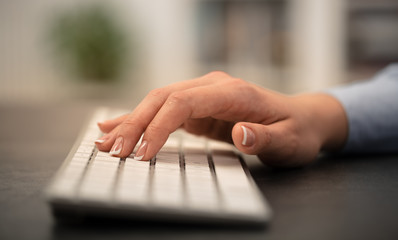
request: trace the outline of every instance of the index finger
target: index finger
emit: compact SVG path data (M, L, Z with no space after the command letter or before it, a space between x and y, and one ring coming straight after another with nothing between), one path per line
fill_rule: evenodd
M260 114L256 114L254 101L257 100L256 96L248 96L248 92L245 93L238 91L241 90L240 85L232 81L228 84L215 84L193 88L171 94L162 107L148 126L143 137L143 142L145 142L145 151L137 151L137 158L148 160L152 158L160 149L166 141L170 133L174 132L178 128L189 119L195 119L209 117L230 121L245 120L248 118L255 120L260 119Z
M163 88L152 90L128 117L117 127L116 131L112 131L113 136L109 138L103 143L99 143L102 150L109 151L110 149L114 156L123 157L130 155L139 139L150 123L164 104L170 94L186 89L193 88L211 83L215 79L204 75L206 76L200 78L173 84ZM229 75L225 74L224 78Z

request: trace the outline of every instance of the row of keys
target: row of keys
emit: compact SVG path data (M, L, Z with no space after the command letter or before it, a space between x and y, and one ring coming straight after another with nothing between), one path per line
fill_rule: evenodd
M88 125L86 131L82 137L79 145L70 160L55 180L52 186L52 193L56 196L60 198L73 198L76 196L76 192L88 164L88 163L93 155L95 148L94 141L100 137L100 132L97 126L97 122L100 121L105 120L107 112L104 108L103 110L96 111L94 115Z
M123 160L95 150L94 142L101 134L95 123L107 118L105 111L99 111L90 123L76 151L55 182L54 192L60 196L71 198L78 196L79 200L87 201L114 202L124 204L138 206L150 205L169 208L181 208L181 206L198 211L223 211L236 214L256 213L262 203L243 169L238 156L234 153L234 149L231 145L214 141L207 141L203 138L184 135L183 141L180 133L170 136L166 143L157 155L153 162L132 160L133 155ZM212 155L209 160L208 149Z

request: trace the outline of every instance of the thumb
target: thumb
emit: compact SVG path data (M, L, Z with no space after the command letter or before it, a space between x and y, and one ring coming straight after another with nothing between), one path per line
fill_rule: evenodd
M235 145L241 152L252 155L257 155L261 161L268 165L280 167L294 167L306 164L315 159L319 151L320 147L316 140L315 140L310 137L299 137L295 131L291 131L294 129L289 121L280 121L269 125L265 125L261 124L242 122L235 124L232 130L232 138ZM306 139L303 147L303 142L299 139L304 139Z
M241 122L234 125L232 132L232 138L235 145L240 151L244 153L253 155L266 154L279 155L281 150L283 149L283 138L284 134L282 134L283 130L281 123L275 123L270 125L266 125L254 123L245 122Z

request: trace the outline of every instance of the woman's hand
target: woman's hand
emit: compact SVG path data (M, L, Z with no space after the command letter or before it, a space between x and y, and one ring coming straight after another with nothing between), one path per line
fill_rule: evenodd
M344 143L347 133L347 122L344 111L337 100L327 94L315 94L290 97L279 94L230 76L222 72L213 72L199 78L170 85L150 92L132 113L99 124L100 129L106 133L96 144L100 151L110 151L111 155L122 157L130 155L143 132L143 139L135 158L139 160L148 160L155 156L166 141L170 133L181 127L191 133L232 143L241 151L245 153L258 155L264 163L275 166L297 166L306 164L315 159L321 149L331 150L340 148Z

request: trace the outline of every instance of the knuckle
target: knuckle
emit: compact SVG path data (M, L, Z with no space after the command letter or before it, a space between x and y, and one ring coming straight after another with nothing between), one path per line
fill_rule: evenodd
M191 99L191 95L186 91L181 91L179 92L175 92L170 95L167 100L167 104L173 109L179 108L179 112L189 113L190 116L192 113Z
M240 78L229 78L228 80L223 82L222 84L226 87L232 88L235 91L242 92L240 93L245 94L249 96L255 96L255 90L252 86L242 79Z
M238 86L244 86L248 85L245 83L247 82L240 78L232 78L231 80L230 78L230 83L231 83Z
M151 138L151 136L157 136L157 140L160 136L166 135L167 137L168 135L167 129L166 129L160 125L155 123L153 123L148 126L146 130L146 136L149 138Z
M142 125L132 119L126 119L120 126L119 133L122 134L130 132L131 130L138 131L143 131L143 129Z
M240 78L234 78L227 82L240 92L245 94L248 96L257 96L257 93L255 88L247 82L244 80Z
M178 105L182 104L186 104L189 98L188 94L186 92L178 91L180 92L175 92L171 94L170 95L168 98L168 104L174 104Z
M206 77L217 78L221 78L228 77L230 76L226 73L225 72L216 70L217 71L212 71L205 75Z
M136 122L132 119L126 119L121 125L121 127L126 127L135 126L136 124Z
M155 124L151 124L147 127L146 132L157 132L162 131L162 129L159 125Z
M156 98L164 95L165 93L165 89L163 88L158 88L151 90L148 94L148 96L152 97L156 97Z

